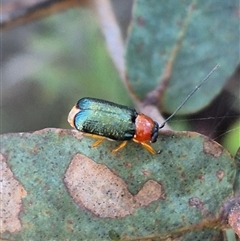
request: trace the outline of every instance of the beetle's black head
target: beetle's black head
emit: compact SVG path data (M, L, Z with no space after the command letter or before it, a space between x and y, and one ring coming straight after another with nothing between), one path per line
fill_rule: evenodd
M156 142L158 137L159 126L157 122L154 122L154 127L152 131L151 142L152 143Z

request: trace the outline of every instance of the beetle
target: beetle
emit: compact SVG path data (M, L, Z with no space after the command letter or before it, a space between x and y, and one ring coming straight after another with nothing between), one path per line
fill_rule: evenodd
M86 97L79 100L75 106L71 110L68 116L68 121L72 127L79 131L92 136L99 139L91 146L94 147L98 146L105 138L116 141L123 141L120 145L111 152L116 152L123 148L127 143L127 141L132 140L144 146L147 150L153 154L156 154L156 152L147 142L153 143L157 141L159 127L158 123L154 121L149 117L143 114L137 112L135 109L108 101L100 99Z
M144 146L147 150L153 154L157 153L148 143L155 143L158 137L158 132L183 106L189 99L204 83L210 76L220 65L218 63L201 82L189 94L171 115L159 126L157 122L154 121L149 117L136 111L135 109L104 100L86 97L79 100L75 106L71 110L68 116L68 121L72 127L80 131L98 139L92 146L93 148L97 146L106 138L117 141L124 141L111 152L116 152L123 148L127 143L127 141L132 140Z

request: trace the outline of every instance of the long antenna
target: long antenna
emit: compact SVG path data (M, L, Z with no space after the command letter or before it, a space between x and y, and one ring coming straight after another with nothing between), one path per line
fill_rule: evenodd
M203 84L212 74L220 65L218 63L210 72L200 83L198 86L196 86L186 98L177 108L162 124L159 128L159 129L163 128L168 121L178 112L189 99Z

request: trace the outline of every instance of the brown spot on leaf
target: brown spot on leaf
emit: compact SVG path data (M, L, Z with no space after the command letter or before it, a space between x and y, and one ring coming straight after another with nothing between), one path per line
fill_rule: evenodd
M6 159L0 153L0 182L2 186L0 192L1 197L0 202L0 224L1 222L0 229L0 233L7 232L5 231L12 232L17 232L21 230L21 224L19 219L18 216L22 206L22 201L21 199L27 195L27 193L19 182L20 181L16 180L12 172L8 166L7 167Z
M152 202L158 200L162 194L162 188L160 184L152 180L147 181L139 192L135 196L130 193L125 182L104 165L96 163L84 155L78 154L73 157L73 158L65 174L64 182L73 200L80 206L88 210L97 216L104 218L111 218L124 217L131 214L140 206L144 206L148 205Z
M202 174L198 176L198 178L200 181L204 181L205 180L205 176L206 175Z
M181 175L181 177L183 180L186 179L186 175L187 176L185 172L182 172Z
M133 166L132 165L130 162L126 162L125 161L124 166L128 168Z
M217 177L219 180L219 182L222 181L222 180L224 176L224 171L222 170L218 170L216 173Z
M72 220L67 220L66 223L66 227L65 227L67 231L67 232L72 233L74 233L74 229L73 224L74 224Z
M238 204L236 204L231 210L229 216L228 222L231 227L238 236L240 239L240 205Z
M229 218L229 214L231 213L231 210L233 210L235 206L240 206L240 196L238 196L234 197L236 196L229 198L231 199L226 200L221 209L220 216L221 221L224 225L225 224L227 223Z
M203 208L203 203L199 198L195 197L191 198L189 200L189 205L194 208L196 208L202 210Z
M151 174L151 172L147 170L142 170L142 174L146 177L150 176Z
M220 157L221 153L222 155L223 149L218 143L217 143L212 140L208 139L204 141L203 145L203 149L206 154L209 154L215 157L216 158Z
M157 182L153 180L150 180L146 182L141 189L134 197L135 200L139 207L140 206L144 206L148 205L155 200L159 199L163 194L162 191L162 186Z

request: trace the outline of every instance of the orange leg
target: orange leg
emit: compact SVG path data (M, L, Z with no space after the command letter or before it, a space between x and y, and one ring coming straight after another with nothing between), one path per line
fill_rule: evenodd
M99 139L92 144L92 148L96 147L102 143L104 139L104 138L100 139Z
M156 152L150 145L145 142L140 142L134 139L133 140L133 141L140 144L151 153L154 154L156 154Z
M102 143L104 139L105 139L107 138L103 137L97 135L85 133L85 135L93 138L98 139L92 144L92 148L96 147Z
M141 141L141 145L151 153L154 154L156 154L156 152L149 144L142 142Z
M127 143L127 141L123 141L118 147L112 150L112 153L114 153L118 151L123 148L124 148L124 147Z

